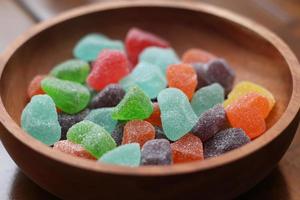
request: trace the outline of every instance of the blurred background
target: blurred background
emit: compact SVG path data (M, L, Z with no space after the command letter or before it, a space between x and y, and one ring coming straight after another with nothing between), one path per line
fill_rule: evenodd
M203 2L222 7L247 17L264 25L279 35L291 48L300 60L300 0L180 0L186 2ZM0 53L19 35L35 24L48 19L64 11L83 5L94 3L104 2L106 0L0 0ZM238 198L240 199L296 199L300 199L300 134L297 134L289 150L277 167L267 178L250 191ZM27 200L43 199L44 200L56 198L40 188L23 175L8 155L0 141L0 200L8 199Z

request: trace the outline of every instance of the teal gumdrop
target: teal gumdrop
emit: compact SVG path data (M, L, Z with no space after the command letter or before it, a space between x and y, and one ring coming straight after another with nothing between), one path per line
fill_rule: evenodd
M194 95L191 101L191 104L193 109L197 116L199 116L204 112L218 104L219 104L223 103L224 99L224 91L223 87L219 84L218 83L214 83L214 84L200 88Z
M79 144L96 158L100 158L103 154L115 148L116 144L114 140L108 132L102 127L90 121L86 120L84 120L74 125L68 130L67 135L67 139L72 142L75 143Z
M47 95L37 95L32 97L30 102L26 106L23 111L21 117L21 127L29 134L38 140L47 145L51 145L58 141L61 137L61 128L59 123L55 105L52 99Z
M94 33L92 34L88 34L78 41L73 50L73 53L74 57L78 58L85 61L92 61L96 59L101 51L104 49L113 49L117 50L124 51L124 46L122 42L118 40L112 40L101 34L98 34Z
M163 130L165 134L171 141L175 141L179 139L186 134L193 128L196 123L198 119L192 108L186 95L180 90L176 88L168 88L161 91L158 96L158 101L161 113L161 117Z
M145 119L149 117L152 113L153 112L153 108L152 103L149 97L137 86L132 86L128 91L124 97L121 101L117 106L113 108L112 114L112 118L116 120L126 120L141 119Z
M77 113L82 110L85 109L89 102L90 98L90 93L88 89L84 86L78 83L70 81L65 80L61 80L53 77L47 77L41 82L41 86L44 92L48 94L53 100L58 108L65 112L69 114L72 114Z
M105 108L101 108L92 110L86 117L85 119L93 122L103 127L105 130L111 134L112 132L115 128L118 122L117 120L112 119L112 112L113 108L107 107Z
M131 74L126 77L120 81L120 83L125 90L128 90L131 86L136 85L140 87L149 97L150 98L156 98L159 92L167 86L167 82L165 77L164 75L158 67L152 64L148 63L140 62L134 69Z
M64 62L55 66L51 71L50 73L51 75L63 80L67 80L76 82L80 83L84 83L89 73L90 69L90 67L88 63L84 61L73 59L72 59Z
M106 153L100 158L99 162L110 164L119 165L124 166L135 167L139 166L141 158L141 154L140 147L138 143L130 143L132 144L128 144L122 145Z
M159 66L164 75L165 73L166 75L166 70L169 65L174 64L180 63L180 61L174 50L170 48L150 47L148 47L142 52L139 58L139 61L142 62L146 62L151 63L154 65Z

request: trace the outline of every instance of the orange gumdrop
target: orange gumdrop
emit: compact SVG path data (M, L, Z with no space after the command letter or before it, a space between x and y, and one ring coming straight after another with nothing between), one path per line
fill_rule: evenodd
M185 93L189 100L192 98L196 88L197 84L197 75L194 69L191 65L187 64L172 64L174 65L170 65L167 69L167 79L169 87L177 88L181 90Z
M42 90L41 85L41 81L47 76L45 75L38 75L34 77L31 81L28 87L27 92L29 98L30 98L35 95L41 94L45 94L46 93Z
M162 125L160 114L161 114L160 111L159 105L156 101L154 104L153 102L153 112L149 118L144 121L146 121L150 122L152 125L161 127Z
M186 50L182 56L182 62L185 63L206 63L215 58L216 58L216 56L204 50L196 48L191 48L193 49L188 49L187 52Z
M127 122L124 128L122 143L123 144L135 143L139 143L141 147L145 144L144 143L155 138L155 130L153 126L148 122L141 120L133 120L128 122Z
M203 145L200 139L196 136L190 133L188 133L177 141L171 144L172 153L173 157L173 162L174 164L179 163L189 162L198 160L202 160L204 159L203 152Z
M226 112L227 118L232 127L237 128L242 128L249 137L253 139L259 136L265 132L266 128L265 118L269 112L269 103L267 98L261 95L254 93L250 93L241 97L231 104L226 108Z

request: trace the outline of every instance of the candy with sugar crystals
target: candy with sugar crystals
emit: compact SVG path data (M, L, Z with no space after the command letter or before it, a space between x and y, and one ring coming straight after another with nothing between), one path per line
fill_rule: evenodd
M50 146L56 142L61 138L61 128L58 121L58 118L54 102L48 95L34 95L31 100L26 106L23 111L21 117L21 127L29 134L33 137L45 144Z
M43 94L46 93L42 90L41 85L41 81L47 76L45 75L38 75L34 77L31 81L27 89L27 93L29 98L33 97L32 96L40 94Z
M209 84L207 80L206 79L206 74L205 65L201 63L196 63L192 64L192 65L197 75L197 86L196 88L197 90Z
M196 48L194 48L186 50L182 56L182 62L187 63L191 63L189 64L196 63L206 63L215 58L216 58L216 56L202 49Z
M141 152L141 165L170 165L172 162L172 153L170 143L168 140L164 139L154 139L146 142L143 146Z
M146 121L150 122L152 125L161 127L162 126L161 121L161 119L160 114L161 116L159 105L156 101L154 104L153 102L153 111L150 117L145 120Z
M122 144L123 133L125 124L127 123L124 122L118 122L118 123L113 131L111 135L112 137L115 141L117 145L118 146Z
M217 156L237 148L242 146L251 141L250 140L250 139L241 128L230 128L222 131L216 134L211 138L208 141L204 142L204 155L205 159L208 158Z
M104 154L99 160L99 162L105 163L107 164L111 164L124 166L135 167L139 166L141 158L141 156L140 145L137 143L130 143L132 144L128 144L122 145Z

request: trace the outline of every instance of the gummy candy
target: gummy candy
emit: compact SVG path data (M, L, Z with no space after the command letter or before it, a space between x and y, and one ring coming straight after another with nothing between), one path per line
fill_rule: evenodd
M102 89L106 86L111 83L116 83L124 77L129 73L129 63L126 56L123 52L116 50L110 50L106 49L101 52L95 62L94 62L92 70L87 79L87 82L90 87L98 91Z
M124 128L122 143L122 144L135 143L139 143L141 147L143 146L146 141L150 140L155 138L155 130L153 126L148 122L141 120L134 120L127 122Z
M174 88L168 88L161 91L158 96L158 101L161 113L162 126L165 134L167 138L173 141L177 140L187 133L193 128L197 121L197 117L192 108L185 94L181 90Z
M170 143L168 140L164 139L153 139L155 140L150 140L145 143L142 148L141 153L141 165L170 165L172 162L172 153Z
M122 145L106 153L100 158L99 162L105 163L108 164L112 164L124 166L135 167L139 166L141 158L141 154L140 147L138 143L130 143L132 144L128 144Z
M29 134L33 137L45 144L50 146L59 140L61 136L61 128L58 122L58 117L56 111L55 105L52 99L47 95L34 95L31 100L26 106L23 111L21 117L21 127Z
M194 134L189 133L184 136L177 141L171 144L171 147L173 156L173 160L174 164L179 163L189 162L191 161L202 160L204 159L203 152L203 146L201 141L198 137L193 135Z
M35 95L42 94L46 93L42 90L41 85L41 81L47 76L45 75L38 75L34 77L31 81L28 87L27 92L29 98L30 98Z
M191 63L189 64L196 63L206 63L210 61L215 58L216 58L216 56L204 50L197 48L194 48L186 50L182 56L182 62L185 63Z
M65 112L69 114L73 114L78 112L82 110L88 105L90 98L90 93L88 89L82 85L78 83L72 82L73 81L62 80L52 77L46 77L41 83L42 88L53 100L58 108Z
M101 108L92 110L86 117L85 119L93 122L103 127L107 132L112 133L112 132L115 128L118 122L111 117L112 111L113 108L108 108L109 107L105 108Z
M191 65L187 64L173 64L175 65L170 65L167 69L167 79L169 87L173 88L177 88L183 91L189 99L191 99L193 95L197 85L197 76L195 71Z
M140 55L139 60L139 62L145 62L150 63L159 67L163 73L164 74L166 74L166 70L168 66L172 64L176 64L180 62L178 57L173 49L169 48L153 47L149 47L145 49L144 49Z
M264 96L268 99L269 103L269 111L271 111L275 103L275 99L273 95L266 89L261 86L251 82L247 81L243 81L239 83L234 87L234 89L228 94L228 98L224 103L225 108L235 101L240 97L246 95L247 93L251 93L251 92L260 94L260 95Z
M222 154L242 146L250 141L249 137L248 137L242 129L238 128L229 128L217 133L211 138L208 141L204 142L204 155L205 159L208 158L218 156Z
M205 64L198 63L194 63L196 64L192 64L193 67L196 72L197 76L197 86L196 88L197 90L204 86L208 85L208 81L206 79L206 71L204 65Z
M219 104L218 104L211 108L206 111L199 117L198 121L194 127L193 126L192 133L193 133L199 137L200 137L201 141L204 142L210 138L215 134L225 127L227 124L226 114L224 108Z
M126 36L125 42L125 46L129 59L134 66L137 64L139 55L145 48L152 46L164 47L168 47L169 43L161 38L153 34L137 28L131 28L128 32Z
M224 59L216 59L211 61L205 65L206 71L206 80L210 83L219 83L224 88L225 92L225 94L228 94L231 90L233 86L233 83L235 78L235 74L233 70Z
M112 107L116 106L123 98L125 94L125 93L124 89L118 84L109 84L102 90L93 97L90 103L90 108Z
M253 93L241 97L235 101L226 108L226 113L228 120L232 127L237 128L242 128L251 139L253 139L259 136L265 132L266 128L266 124L264 118L266 114L266 110L268 111L269 104L268 99L260 95L257 95Z
M168 139L164 133L163 129L160 127L154 126L155 130L155 139Z
M105 153L115 148L116 147L116 143L115 142L109 133L102 127L90 121L86 120L84 120L72 126L67 133L67 139L72 142L75 143L79 144L95 157L99 158Z
M61 63L53 68L50 73L51 75L63 80L67 80L76 82L80 83L84 83L89 73L90 69L89 65L87 62L79 60L73 59L72 60L68 60L62 63Z
M131 74L120 81L120 83L125 89L126 90L134 85L136 85L140 87L149 97L150 98L155 98L162 89L166 88L167 82L165 77L161 71L158 67L152 64L148 63L144 63L142 62L137 65L133 70Z
M122 42L118 40L112 40L101 34L93 33L85 36L81 39L80 39L73 50L74 57L78 58L85 61L92 61L96 59L100 52L105 49L113 49L117 50L124 51L124 46Z
M56 142L52 148L60 151L74 156L88 159L92 160L96 160L97 159L93 156L82 147L81 145L73 143L67 140L63 140Z
M114 108L112 114L112 118L116 120L124 120L141 119L145 119L149 117L152 114L153 110L152 103L148 96L138 87L136 86L132 86L128 91L125 96L119 104L115 107Z
M71 126L72 127L75 124L83 120L87 115L90 111L89 109L85 109L79 113L71 115L62 112L58 112L58 120L60 124L61 128L61 139L64 140L66 139L66 136L67 132Z
M123 136L124 127L126 123L122 122L119 122L116 126L111 135L112 137L115 141L117 145L118 146L122 144L122 140Z
M153 102L153 111L149 118L145 119L145 121L147 121L151 123L152 125L161 127L162 125L160 115L161 115L159 105L156 101L154 104Z
M193 97L191 103L193 109L197 116L200 116L202 113L211 108L217 104L219 104L223 103L224 99L224 91L223 87L219 84L218 83L214 83L214 84L204 87L203 87L196 92Z

